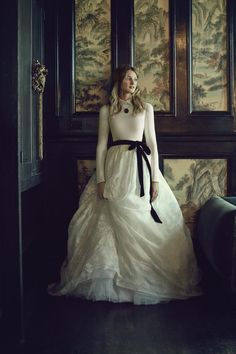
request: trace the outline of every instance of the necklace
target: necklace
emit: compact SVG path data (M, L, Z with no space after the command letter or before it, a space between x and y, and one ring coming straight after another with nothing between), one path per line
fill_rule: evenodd
M131 106L132 108L132 104L130 99L126 100L124 100L120 99L121 105L123 106L122 109L123 107L123 112L126 114L128 114L130 111Z

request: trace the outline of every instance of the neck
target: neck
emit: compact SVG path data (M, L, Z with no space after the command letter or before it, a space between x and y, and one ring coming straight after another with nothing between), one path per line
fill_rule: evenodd
M131 94L129 93L121 93L119 98L122 100L126 101L130 99L131 99Z

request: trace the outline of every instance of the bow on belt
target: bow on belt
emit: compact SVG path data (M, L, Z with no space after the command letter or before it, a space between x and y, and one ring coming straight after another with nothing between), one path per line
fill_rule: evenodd
M150 180L150 196L151 214L153 218L156 222L162 223L153 207L151 203L152 193L152 185L151 168L147 155L148 155L152 154L148 146L144 143L140 141L124 140L119 140L112 142L111 146L124 145L129 145L129 150L133 150L136 149L137 163L139 180L140 184L140 197L144 196L144 191L143 170L143 157L145 161L149 172Z

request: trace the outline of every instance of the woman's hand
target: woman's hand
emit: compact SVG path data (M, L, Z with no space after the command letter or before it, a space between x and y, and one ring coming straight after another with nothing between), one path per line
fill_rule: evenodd
M97 187L98 195L100 199L104 199L103 193L104 195L105 182L101 182L97 184Z
M158 182L152 182L151 195L151 199L152 203L157 197L158 195L158 189L159 185Z

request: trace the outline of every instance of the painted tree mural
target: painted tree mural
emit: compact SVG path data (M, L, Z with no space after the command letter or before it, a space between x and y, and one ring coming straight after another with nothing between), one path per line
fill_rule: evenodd
M169 2L165 0L134 0L135 22L135 65L139 73L139 84L142 90L144 100L154 105L154 111L170 111L170 68L169 70L170 63L169 58L170 54L169 47Z
M227 160L223 159L164 159L164 175L169 185L176 197L182 210L185 220L189 227L193 230L197 210L212 196L216 195L223 196L227 194Z
M111 25L110 4L110 0L75 0L75 75L75 79L76 111L98 111L100 107L107 100L107 87L111 72Z
M227 35L226 0L192 0L192 71L193 75L192 80L192 105L194 111L227 111Z

